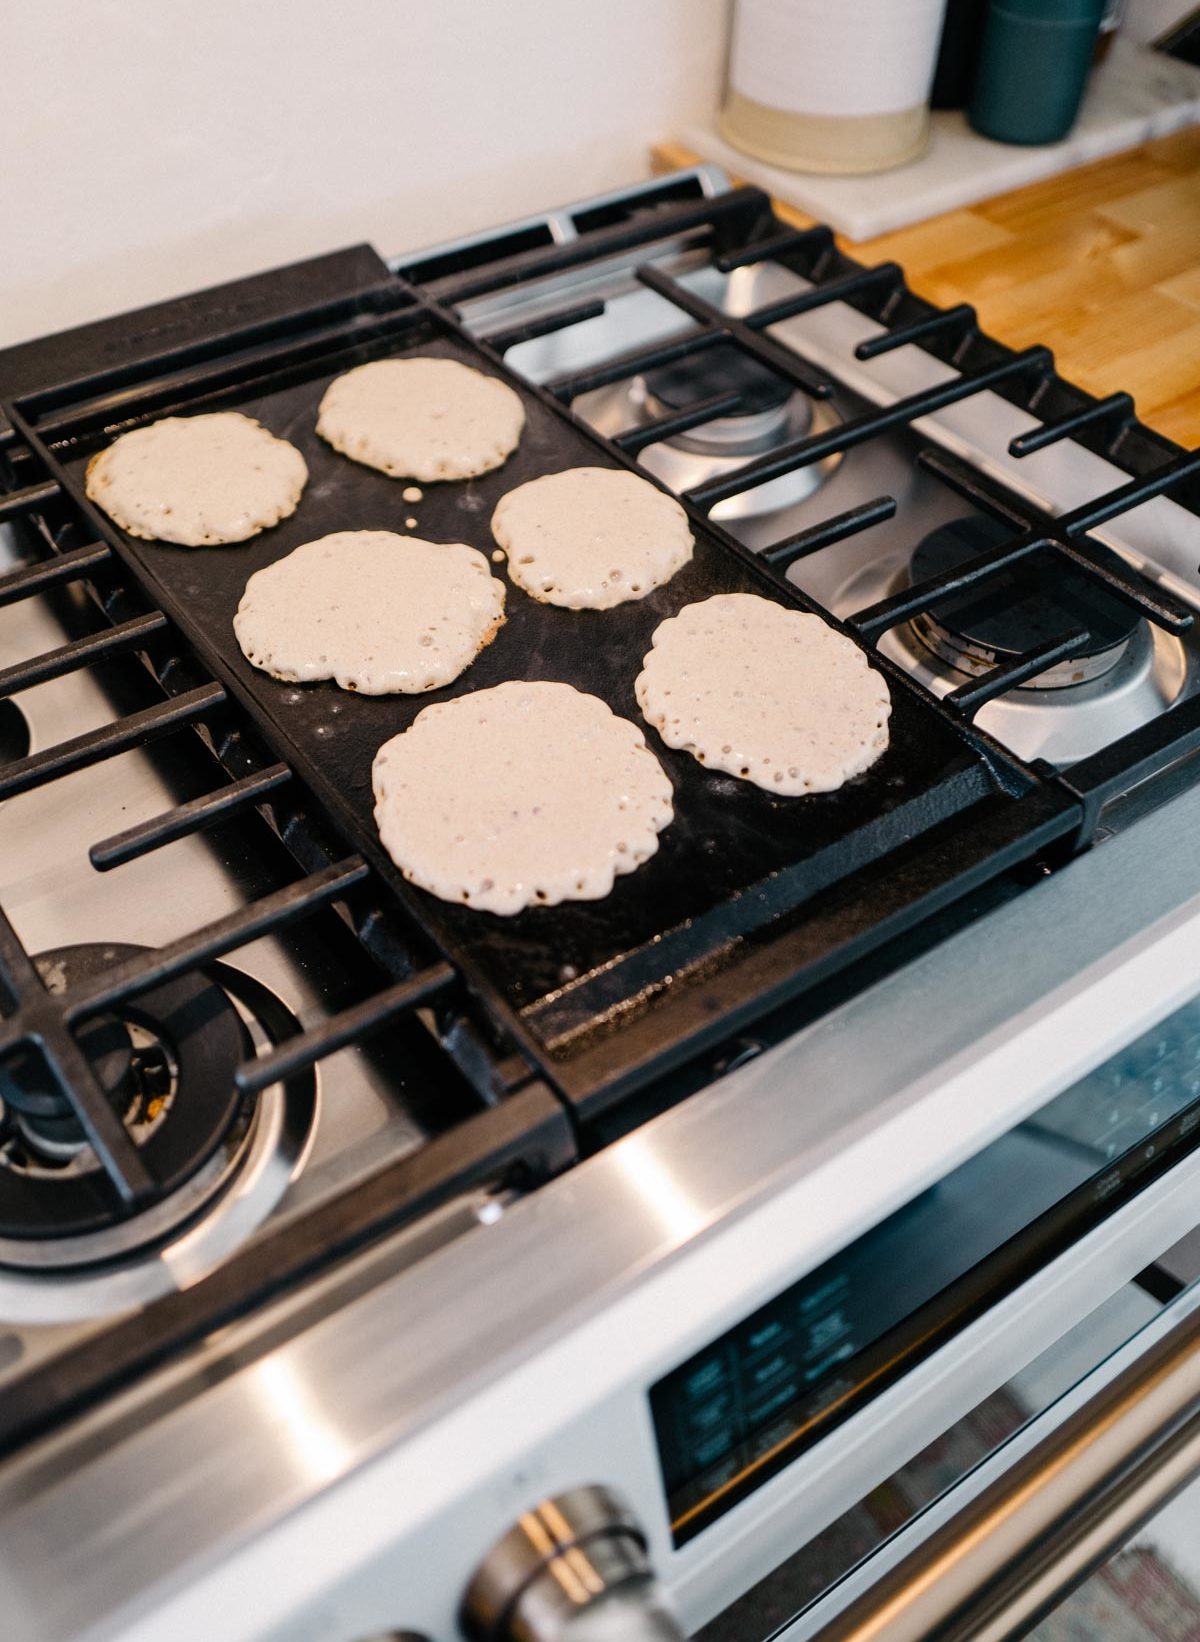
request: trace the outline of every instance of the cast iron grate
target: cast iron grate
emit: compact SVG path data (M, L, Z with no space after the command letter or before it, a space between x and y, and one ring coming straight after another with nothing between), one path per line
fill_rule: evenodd
M113 732L139 736L238 702L272 749L276 776L294 769L354 851L364 873L373 868L438 959L458 971L489 1023L576 1106L611 1102L744 1023L747 1015L819 980L977 883L1070 836L1086 845L1104 796L1120 782L1110 763L1101 792L1078 770L1069 782L1016 758L972 722L980 706L1078 649L1087 635L1070 630L938 699L882 656L901 728L913 722L905 759L926 742L942 747L948 776L956 746L964 759L951 783L929 771L931 799L883 827L895 800L880 797L876 837L842 813L822 859L788 857L788 811L763 812L716 859L762 854L758 881L735 880L705 903L679 892L705 865L680 853L687 826L668 829L659 857L597 909L539 909L497 932L410 889L381 854L368 815L345 795L364 786L363 756L407 721L355 701L341 725L358 725L358 762L342 763L309 736L303 706L287 708L235 651L228 634L233 584L201 608L208 591L183 585L178 553L125 539L81 499L82 467L95 444L121 426L171 410L222 404L287 413L289 436L311 424L317 386L351 362L417 347L503 366L502 352L517 341L595 317L604 300L589 298L476 342L458 319L456 304L550 274L633 256L636 279L678 308L687 333L536 388L518 379L538 447L530 474L518 454L504 471L504 488L571 457L630 466L645 442L736 407L736 394L674 411L654 425L606 442L568 411L579 392L718 345L735 347L816 397L832 391L827 374L765 332L781 319L831 301L850 301L891 326L865 352L914 343L957 362L954 379L785 446L685 495L708 578L677 578L676 593L691 598L732 585L764 587L802 607L818 609L783 576L789 563L888 516L895 502L882 496L752 556L708 518L710 508L738 492L987 390L1056 410L1042 438L1098 433L1132 451L1138 430L1121 403L1058 410L1064 392L1045 348L1013 353L981 335L969 308L942 313L911 296L894 264L864 270L841 256L827 230L785 231L755 189L695 200L672 190L558 245L499 239L494 260L475 250L461 270L439 258L427 285L420 266L349 318L307 313L254 343L219 335L191 355L44 385L15 402L9 416L39 465L29 487L34 499L55 481L192 644L214 682L151 710L149 720ZM837 624L867 646L891 626L1032 552L1061 554L1152 622L1178 633L1192 614L1131 570L1093 561L1087 529L1194 476L1200 459L1175 453L1152 471L1065 519L1020 517L1010 542L956 572ZM735 319L687 289L653 259L657 248L694 236L725 269L779 257L814 285ZM1200 728L1200 702L1185 702L1122 746L1140 769L1174 763ZM615 683L566 667L530 614L510 599L510 624L553 669L630 712ZM606 638L632 652L669 606L647 599L642 610L610 613ZM772 973L742 985L752 966L726 960L798 929L804 938L779 944ZM239 554L235 580L292 545L286 524ZM742 793L701 813L716 839L757 801ZM487 686L504 649L500 640L477 663L465 688ZM356 503L323 527L336 528L373 500L359 469ZM262 770L221 804L261 800ZM165 836L204 820L204 806L162 822ZM694 771L671 769L687 802L701 804ZM98 866L139 845L136 837L101 844ZM297 528L311 537L319 520L306 501ZM230 578L231 558L216 555L207 576ZM71 747L37 757L69 762L90 752ZM448 987L452 980L434 967L423 984ZM18 783L40 773L18 766L9 777ZM672 986L683 975L703 977L699 986ZM462 535L444 520L433 534Z
M280 866L281 885L166 946L145 951L62 990L44 977L0 906L0 1058L33 1049L65 1098L101 1165L90 1188L113 1220L140 1213L163 1192L101 1088L78 1036L88 1022L174 977L199 972L258 937L322 918L338 921L312 933L320 940L348 938L362 958L345 988L367 994L286 1036L284 1026L234 1073L244 1097L297 1077L325 1058L428 1010L437 1012L437 1040L446 1065L438 1123L415 1149L377 1165L309 1209L299 1222L267 1228L205 1279L112 1322L102 1335L67 1344L51 1362L9 1376L0 1406L0 1453L25 1441L187 1344L439 1203L482 1186L536 1182L568 1165L576 1153L566 1112L522 1058L493 1034L483 1034L455 969L402 921L371 868L339 838L287 763L274 758L230 694L210 677L166 614L151 606L107 543L90 538L85 522L55 480L36 477L42 465L11 425L0 437L0 521L15 525L31 558L0 577L0 607L52 592L77 591L89 632L0 672L0 698L74 671L124 658L129 664L117 719L59 745L0 765L0 799L20 804L22 794L165 736L190 737L189 761L212 788L89 848L95 871L115 870L177 839L236 820L240 837ZM388 1050L408 1054L407 1039Z
M1200 452L1181 451L1139 424L1128 393L1095 400L1056 376L1051 350L1038 346L1013 352L983 334L969 304L940 311L908 290L901 267L891 262L864 268L839 252L828 227L789 230L774 218L766 195L744 188L713 201L707 217L695 206L673 226L677 233L705 223L717 268L724 273L766 261L779 261L812 282L812 287L734 316L692 291L651 260L632 266L632 277L677 307L694 329L552 379L547 388L562 402L729 343L816 398L831 391L828 377L764 332L777 323L835 302L849 302L890 328L857 346L856 357L865 361L914 343L961 367L957 377L825 430L796 439L684 493L681 500L701 516L723 501L986 391L1002 391L1033 412L1049 411L1040 427L1011 440L1010 453L1020 459L1067 437L1098 436L1110 461L1125 447L1139 470L1122 486L1062 516L1051 516L1004 496L972 468L928 451L929 468L978 506L1013 525L1014 538L961 568L853 615L847 626L872 646L888 630L1028 557L1045 552L1059 555L1152 623L1176 635L1191 627L1195 613L1134 570L1118 568L1087 533L1139 505L1200 478ZM942 699L966 715L1081 649L1089 635L1077 629L1001 665ZM575 246L508 259L489 276L486 269L431 284L432 299L452 307L522 280L543 278L580 259ZM781 572L796 560L880 522L895 512L895 499L883 496L765 548L762 557ZM738 409L736 392L709 399L615 435L613 445L630 454ZM605 305L597 299L540 315L533 324L485 333L483 341L499 357L516 344L595 318ZM1195 702L1176 707L1165 753L1169 762L1184 753L1200 718ZM661 225L643 223L612 237L605 251L629 250L661 233ZM1086 845L1113 783L1109 776L1103 792L1088 791L1080 842ZM723 250L731 222L751 226L751 243ZM1144 763L1134 737L1127 746L1132 765ZM407 271L419 281L426 273L419 264ZM1076 770L1071 787L1083 793Z
M755 189L698 200L671 184L627 212L611 212L564 245L499 238L494 258L475 250L466 268L413 264L409 283L381 280L366 300L327 299L267 325L225 333L137 362L61 373L11 406L7 439L17 488L0 502L0 519L74 505L88 539L5 579L0 599L15 600L123 561L154 604L0 676L6 694L178 631L201 658L201 677L114 723L8 765L0 774L0 797L11 796L120 751L239 710L248 713L274 755L207 796L92 847L92 863L102 871L296 787L296 747L209 632L189 627L175 589L156 584L145 554L81 501L76 452L124 425L174 409L227 402L307 383L354 358L394 351L413 337L501 360L514 343L595 317L605 303L588 299L474 343L457 320L455 305L523 282L633 254L636 279L679 309L686 333L525 392L570 426L569 404L578 394L718 345L734 347L818 398L833 387L825 372L765 333L780 320L834 301L851 301L890 327L858 350L863 357L916 343L961 366L954 379L783 446L683 495L698 532L795 603L809 604L783 576L790 563L888 517L896 503L886 495L815 525L752 557L707 518L718 501L989 389L1057 413L1013 446L1018 455L1068 435L1097 436L1132 451L1141 432L1124 395L1090 404L1056 377L1046 348L1010 352L982 335L969 307L941 312L913 297L894 263L863 269L840 254L828 229L786 230ZM383 993L238 1074L243 1087L261 1087L272 1071L316 1059L462 983L487 1001L495 973L462 958L462 934L405 889L352 826L353 847L272 896L106 978L103 991L50 1006L9 928L0 932L0 959L16 1008L4 1029L7 1041L39 1041L59 1079L80 1102L80 1116L126 1207L153 1191L129 1142L73 1057L71 1029L93 1012L345 897L379 874L407 912L406 939L425 943L427 962L410 957ZM809 904L820 922L820 897L844 872L792 886L781 869L762 890L705 932L690 915L626 951L603 949L581 978L487 1007L487 1031L502 1032L571 1099L607 1083L609 1096L654 1074L654 1056L617 1066L613 1032L599 1033L600 1057L573 1079L553 1053L619 1017L630 992L646 990ZM1017 760L970 722L980 706L1080 648L1087 634L1072 630L980 676L940 701L880 657L896 696L922 699L927 724L954 725L1019 817L982 834L966 862L944 846L936 900L1072 832L1086 845L1105 797L1121 784L1117 752L1063 779ZM1058 520L1024 511L932 451L924 459L985 509L1013 524L1013 538L964 567L855 614L844 629L870 646L888 629L1033 553L1058 553L1151 621L1175 633L1190 625L1192 613L1138 575L1095 560L1087 530L1200 473L1200 456L1176 453L1110 495ZM778 259L811 281L811 287L734 318L685 287L645 251L697 234L723 271ZM1173 763L1200 732L1200 704L1192 700L1125 741L1132 767ZM608 442L587 429L586 439L628 467L646 444L737 408L736 392L681 409ZM874 939L921 915L927 893L904 894L902 866ZM858 928L804 970L811 981L865 949L873 935ZM952 809L925 816L923 826L964 819ZM327 819L332 794L321 791L315 808ZM679 1041L694 1048L698 1034L688 1022ZM772 996L799 976L776 976ZM927 892L930 860L915 874ZM308 788L318 771L301 759Z
M208 677L169 620L128 585L108 543L90 540L58 548L88 533L55 480L21 484L0 497L0 518L11 523L37 515L43 527L26 538L50 553L0 576L0 605L11 605L73 583L87 589L96 630L0 671L0 694L4 697L123 654L141 660L147 704L70 739L0 765L0 801L11 800L57 779L170 735L201 732L194 756L213 759L225 779L210 791L90 846L89 858L96 871L112 871L178 839L251 812L281 836L300 875L166 946L133 956L64 991L49 989L0 906L0 1057L30 1048L40 1057L101 1163L114 1217L136 1212L153 1202L161 1189L100 1086L77 1038L84 1022L176 977L194 972L241 947L332 907L354 933L387 985L243 1062L234 1077L246 1095L291 1077L426 1005L463 1008L462 983L453 966L412 932L403 932L368 864L318 821L289 765L270 756L223 686ZM470 1056L469 1071L482 1105L493 1106L528 1075L495 1043L488 1054ZM10 473L26 474L33 464L29 447L9 436L5 454Z
M299 691L250 668L233 640L231 622L248 573L324 530L390 522L398 505L391 481L332 453L314 434L316 405L328 379L364 359L412 351L485 361L441 307L410 302L314 349L300 324L293 356L278 343L234 378L221 358L94 393L86 383L22 398L9 415L64 492L196 649L211 677L249 713L277 759L293 770L439 956L452 962L491 1023L564 1097L582 1109L607 1105L725 1033L739 943L798 913L866 868L886 878L891 896L863 884L867 920L840 918L826 930L820 962L778 964L772 988L801 988L923 909L932 884L942 895L1070 830L1076 802L912 684L905 672L884 661L894 696L892 749L873 773L806 810L741 784L722 791L682 753L660 752L677 790L676 818L653 860L599 903L567 903L498 921L424 895L405 882L380 848L371 813L370 764L378 745L412 721L425 699L348 696L325 685ZM141 544L114 529L82 496L85 466L119 410L123 420L213 405L235 405L298 443L313 478L297 515L234 552ZM755 588L815 609L780 576L697 516L695 558L665 589L603 615L603 644L592 612L562 612L513 594L505 627L464 678L431 698L459 695L513 676L559 677L599 695L616 711L633 717L632 680L654 625L682 602L738 587ZM505 489L558 465L633 459L581 429L554 396L522 386L528 426L522 446L499 473L425 494L422 527L436 539L480 539L480 524ZM916 839L922 857L907 883L892 867L893 855ZM652 1016L653 1054L627 1031L633 1013ZM725 967L700 990L675 984L712 963ZM966 855L956 860L934 834L952 827Z

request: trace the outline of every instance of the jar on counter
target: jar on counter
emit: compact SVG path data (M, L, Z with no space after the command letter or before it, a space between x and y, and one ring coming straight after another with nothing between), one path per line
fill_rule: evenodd
M717 123L726 140L750 155L795 170L854 173L889 169L918 157L928 142L930 93L947 0L738 0L733 24L727 96Z

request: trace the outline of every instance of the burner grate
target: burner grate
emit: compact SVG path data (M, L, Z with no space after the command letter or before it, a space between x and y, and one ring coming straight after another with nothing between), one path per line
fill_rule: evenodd
M627 455L635 456L648 445L677 436L713 420L737 411L741 404L741 395L736 392L723 392L679 410L665 413L650 421L616 435L613 444Z
M893 329L859 344L855 350L855 357L862 361L868 361L912 343L925 343L943 338L954 351L978 333L977 317L973 307L962 304Z
M57 478L22 485L0 496L0 519L28 524L28 540L49 554L0 576L0 605L11 605L75 583L86 593L100 622L92 632L0 671L0 697L124 656L142 662L143 687L159 698L79 736L0 766L0 800L16 800L29 791L168 735L198 733L197 754L216 758L224 781L213 790L91 846L88 857L96 871L111 871L173 841L249 812L285 839L302 875L166 946L147 950L58 992L50 990L0 907L0 1056L33 1049L68 1104L103 1170L97 1190L107 1194L113 1218L141 1212L163 1192L102 1090L78 1041L86 1022L174 978L199 971L248 943L333 907L391 983L239 1065L234 1081L245 1095L294 1076L425 1005L464 1007L459 972L419 939L397 934L368 863L338 847L289 765L260 755L252 723L244 719L223 685L203 677L196 660L163 610L147 609L121 578L120 563L104 541L67 545L87 530ZM527 1071L515 1072L511 1051L498 1047L479 1061L474 1033L470 1068L484 1109L531 1080ZM2 441L9 473L24 475L37 458L15 426ZM530 1117L557 1110L545 1094L528 1105Z
M292 772L286 764L275 763L256 773L231 782L215 791L177 806L165 814L148 820L91 846L88 859L97 871L106 871L134 860L178 839L206 829L251 806L255 806L292 780Z
M829 379L789 348L760 334L771 325L835 302L850 303L887 329L855 347L856 358L866 361L916 343L959 370L959 376L815 434L808 434L687 491L680 498L699 518L723 501L989 390L1043 416L1042 425L1011 440L1009 453L1020 459L1070 436L1142 470L1112 491L1056 518L1010 496L974 468L934 448L921 453L921 464L975 505L1012 525L1014 538L956 569L857 612L843 626L872 647L892 627L1038 553L1053 552L1166 633L1181 634L1193 626L1194 612L1090 539L1087 533L1160 495L1174 493L1195 511L1200 452L1183 452L1138 422L1130 395L1118 392L1097 401L1057 375L1051 350L1037 346L1014 352L981 332L974 309L965 303L943 311L908 290L901 267L891 262L864 268L839 251L828 227L785 230L758 189L740 189L720 198L707 220L714 266L724 274L767 261L778 261L811 282L811 287L734 317L689 289L652 259L628 264L627 275L677 307L695 329L550 379L546 389L566 406L579 396L729 343L818 398L829 392ZM1090 844L1104 806L1120 793L1128 775L1157 775L1190 754L1200 725L1200 702L1179 702L1158 719L1072 772L1061 784L1084 804L1078 846ZM1087 630L1071 628L936 699L969 721L988 703L1088 647ZM761 549L761 559L780 570L892 515L896 501L885 495ZM444 304L490 295L519 277L532 280L557 271L562 259L533 250L494 269L496 281L477 268L464 280L435 280L428 293ZM737 395L727 395L618 434L610 443L627 455L737 409ZM538 318L536 335L546 335L594 316L594 305L564 307ZM482 336L498 355L522 337L516 328ZM749 227L750 243L724 248L733 220ZM641 237L627 236L626 250L656 238L645 223ZM678 229L698 226L692 211ZM405 271L420 280L420 264Z
M1048 447L1062 439L1095 429L1101 430L1108 442L1113 443L1135 422L1134 403L1130 394L1120 392L1044 423L1040 427L1015 437L1008 446L1010 455L1021 458Z
M1119 443L1142 461L1165 448L1136 423L1123 396L1096 404L1061 382L1044 347L1013 353L983 335L969 306L942 312L912 295L895 263L864 269L840 253L828 229L784 230L756 189L697 199L693 186L672 184L549 243L544 235L509 236L407 267L410 283L377 281L359 303L330 299L252 327L90 374L78 368L29 386L11 412L21 489L1 505L19 513L73 503L105 541L67 548L72 565L19 572L0 598L102 570L110 553L127 562L211 670L118 724L14 764L0 775L0 793L16 791L149 738L247 711L273 751L254 767L231 770L226 787L92 847L96 869L108 871L164 843L299 790L353 842L364 878L379 872L429 955L404 961L378 1018L405 1009L410 981L422 998L466 984L486 1003L487 1031L504 1033L559 1091L578 1103L602 1088L606 1100L651 1076L655 1058L634 1049L623 1066L612 1035L571 1070L563 1053L625 1006L626 996L655 994L664 966L677 974L801 907L815 916L822 890L840 879L802 879L782 861L769 887L716 922L692 915L647 943L611 947L577 979L504 1002L472 954L463 968L463 930L397 882L313 754L297 761L291 733L238 660L163 580L170 556L152 560L78 500L78 454L121 427L171 409L218 403L248 405L308 384L351 361L422 343L477 348L497 363L516 344L597 318L608 300L595 294L470 341L456 310L463 303L572 271L627 266L633 279L677 308L690 330L524 391L561 418L576 395L719 347L731 347L818 399L834 387L825 372L765 332L782 318L847 301L889 328L857 350L863 359L914 343L959 366L957 377L753 459L683 495L701 541L706 535L799 606L814 608L783 576L789 564L892 516L896 502L885 495L798 532L754 557L708 520L720 501L988 390L1051 413L1024 449L1075 433ZM965 736L1013 807L983 829L968 871L957 879L945 849L906 879L902 863L892 862L884 913L864 932L860 915L843 920L846 933L786 985L808 984L914 917L929 903L930 870L942 899L1069 832L1088 843L1101 802L1043 769L1026 766L971 722L980 707L1084 646L1086 634L1072 629L1003 662L941 700L881 656L894 692ZM1133 570L1095 561L1087 531L1200 472L1200 459L1172 452L1165 463L1061 520L1000 507L1014 538L957 570L862 611L838 626L870 647L891 627L1030 554L1053 551L1167 631L1181 632L1193 618ZM810 288L735 317L695 294L660 264L665 250L701 247L726 271L774 257L812 282ZM9 687L162 639L166 613L123 615L102 638L71 645L5 675ZM608 442L586 429L587 440L627 467L646 445L739 409L735 391L680 408ZM999 505L978 476L931 450L925 464L994 512ZM1173 762L1200 712L1189 702L1171 711L1173 736L1155 735L1158 762ZM712 984L706 1031L686 1030L679 1042L697 1048L735 1016L713 1011L712 999L748 1006L738 989ZM248 936L239 926L200 933L179 960L198 963ZM944 816L931 810L923 829L953 818L963 841L979 828L963 795ZM377 1016L369 1009L312 1036L313 1052ZM313 893L340 864L330 858L312 863ZM874 858L845 853L843 868L862 873ZM573 940L565 914L553 945ZM1142 765L1135 734L1126 750ZM879 899L879 876L862 893Z
M801 559L894 517L897 505L894 498L884 495L845 511L781 539L763 550L761 557L774 568L785 569Z
M803 606L806 602L782 576L788 565L892 516L896 502L884 495L774 543L756 560L707 521L716 503L987 390L1051 412L1040 429L1013 442L1020 455L1075 433L1145 454L1165 448L1137 424L1126 395L1095 403L1060 381L1044 347L1013 353L983 335L969 306L940 311L912 295L895 263L864 269L840 253L828 229L787 230L773 217L767 198L751 188L699 199L694 188L673 184L585 225L559 244L528 235L407 267L410 284L379 279L360 301L330 298L254 326L92 373L76 369L32 386L17 402L5 440L19 488L0 501L1 518L70 504L75 483L53 454L173 407L237 400L311 380L348 356L393 351L402 333L464 335L456 306L530 281L632 259L632 278L676 307L692 329L529 390L560 414L578 394L690 357L713 346L732 346L813 397L826 397L834 386L826 373L764 332L783 319L834 302L849 302L889 328L857 349L863 359L914 343L960 365L959 376L744 463L683 497L697 524ZM1168 632L1184 631L1192 614L1132 570L1096 562L1087 531L1200 473L1200 457L1172 453L1153 470L1059 520L1003 502L980 476L933 450L922 458L941 478L1013 526L1013 539L957 570L859 612L841 626L869 646L892 626L1033 553L1055 552ZM157 736L209 726L249 705L235 678L221 668L114 724L10 765L0 774L0 795L12 795ZM160 845L313 784L310 769L300 781L285 744L214 792L92 847L96 869L109 871ZM776 258L813 282L810 288L734 318L688 289L659 264L664 248L705 246L724 272ZM363 857L324 860L275 904L197 934L163 962L201 963L249 937L259 915L270 928L354 889L381 867L367 848ZM507 1029L533 1063L555 1078L540 1049L604 1012L615 975L638 969L623 956L601 983L571 984L519 1014L491 1009L490 1026ZM942 722L968 726L981 706L1081 648L1087 635L1071 630L999 665L939 701L881 657L895 690L920 695ZM1010 794L1044 799L1029 827L1029 848L1075 826L1065 810L1083 803L1081 844L1098 814L1099 799L1083 795L1078 771L1070 784L1024 765L973 726L969 735ZM160 641L178 619L156 610L125 614L105 631L8 670L0 680L9 690ZM382 1002L312 1032L313 1053L376 1020L460 984L444 940L436 938L426 963L410 958ZM0 581L0 600L23 597L61 582L111 570L114 552L143 573L141 550L91 518L107 539L80 545ZM679 409L606 442L587 434L626 466L647 445L739 409L732 391ZM511 346L603 315L605 298L591 296L519 324L491 330L479 346L497 362ZM1176 757L1198 710L1188 702L1168 713L1175 736L1154 735L1162 763ZM663 950L685 964L698 954L667 941ZM430 921L405 901L420 940ZM721 935L744 934L736 917ZM1023 830L1019 825L1006 838L1010 851ZM1135 736L1127 750L1142 768ZM786 896L768 915L791 909Z
M819 896L858 872L863 910L845 918L818 961L785 968L772 981L783 990L801 990L921 913L943 872L961 888L1071 830L1074 800L1055 789L883 661L894 691L893 748L878 770L806 811L745 786L716 793L707 774L681 753L661 753L677 789L677 820L636 882L622 879L603 903L538 909L501 923L433 900L407 885L382 852L371 820L369 766L380 742L409 724L425 700L343 697L330 686L297 691L250 668L233 641L230 622L248 574L298 542L356 519L387 519L396 499L390 481L331 453L313 434L316 403L328 379L351 364L412 349L477 360L480 352L439 304L407 301L381 327L314 352L299 321L295 354L243 361L245 385L211 390L226 375L213 361L167 404L156 372L121 388L123 422L171 410L231 404L289 432L315 476L301 514L237 553L147 546L117 532L81 495L83 470L112 407L74 382L70 419L57 389L25 396L9 413L79 509L179 626L235 701L250 711L278 761L295 771L442 959L451 961L493 1025L573 1108L588 1116L725 1036L735 1006L763 1008L762 983L738 978L739 943L790 916L806 916ZM681 602L740 587L776 592L804 609L815 606L693 509L696 554L669 586L605 616L606 644L591 642L591 614L555 611L514 594L505 630L447 695L522 675L561 677L633 715L631 661L645 653L653 626ZM631 456L581 428L554 395L525 385L527 438L502 473L474 480L469 493L434 487L423 503L425 529L439 539L455 539L464 528L460 501L486 511L503 490L556 464L605 460L632 467ZM699 993L674 1010L678 978L716 967L722 979L705 979L704 1018L695 1019ZM660 1053L648 1057L626 1027L650 1006ZM944 854L934 834L961 825L969 866ZM917 839L924 853L907 880L891 859Z
M134 670L135 695L159 698L69 742L0 766L0 797L19 803L21 794L166 735L188 735L199 769L212 766L214 789L91 846L89 858L96 871L111 871L175 840L236 818L240 827L265 828L289 881L169 945L138 952L60 990L49 986L0 906L0 1057L17 1059L32 1048L72 1111L100 1166L89 1180L95 1202L114 1223L151 1211L166 1193L103 1090L80 1041L89 1023L177 977L204 974L237 996L245 993L272 1024L265 1045L233 1070L234 1087L243 1101L278 1085L294 1090L317 1063L431 1006L440 1012L439 1050L455 1067L442 1092L445 1111L422 1144L334 1192L294 1224L265 1227L210 1274L60 1353L50 1373L37 1368L10 1377L0 1413L0 1452L7 1451L322 1266L460 1194L487 1184L533 1183L564 1168L576 1153L564 1108L508 1044L477 1025L458 972L413 932L400 930L386 891L362 857L347 851L289 765L271 757L226 689L209 679L173 623L159 610L148 610L107 543L83 541L79 516L57 482L36 482L0 494L4 517L25 525L25 546L48 554L0 577L0 603L9 605L75 584L85 596L97 631L0 673L0 696L120 657ZM366 996L301 1027L251 977L215 961L261 936L324 917L335 917L364 955ZM31 451L8 433L0 465L24 479L34 466Z

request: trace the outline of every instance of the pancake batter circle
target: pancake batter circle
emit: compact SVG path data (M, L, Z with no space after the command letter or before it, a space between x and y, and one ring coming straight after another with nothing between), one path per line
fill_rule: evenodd
M383 531L343 531L308 542L250 577L232 624L239 645L251 664L288 683L332 679L343 689L371 695L424 692L454 681L494 636L504 619L505 589L482 553L462 543L443 544Z
M637 475L615 469L583 466L544 476L515 488L503 497L493 513L492 532L498 544L508 554L510 578L536 600L572 609L606 609L643 596L669 580L692 558L693 541L686 512L675 499Z
M318 408L317 433L343 455L392 476L429 482L473 478L500 466L517 447L524 424L524 409L518 393L501 381L450 358L412 357L374 361L357 367L336 378L327 389Z
M187 417L171 417L123 434L88 463L85 491L121 528L134 537L191 546L239 543L294 513L309 475L302 453L253 419L236 412L219 412Z
M788 609L764 597L742 593L718 595L687 606L657 627L634 688L639 707L669 746L685 750L702 763L783 796L831 792L869 768L887 748L891 702L887 684L859 647L816 615Z
M375 818L384 847L406 878L444 900L503 915L567 900L596 900L610 893L617 875L631 872L657 851L659 834L673 818L672 785L635 725L615 715L604 702L563 683L509 682L426 707L406 731L383 744L374 761Z

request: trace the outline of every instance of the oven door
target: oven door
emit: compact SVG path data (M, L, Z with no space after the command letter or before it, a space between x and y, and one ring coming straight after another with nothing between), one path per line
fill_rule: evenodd
M1200 1633L1200 1304L1200 1231L1162 1256L819 1534L700 1629L697 1642L753 1642L757 1637L800 1642L952 1642L1034 1635L1042 1642L1103 1637L1112 1642L1150 1638L1185 1642Z

